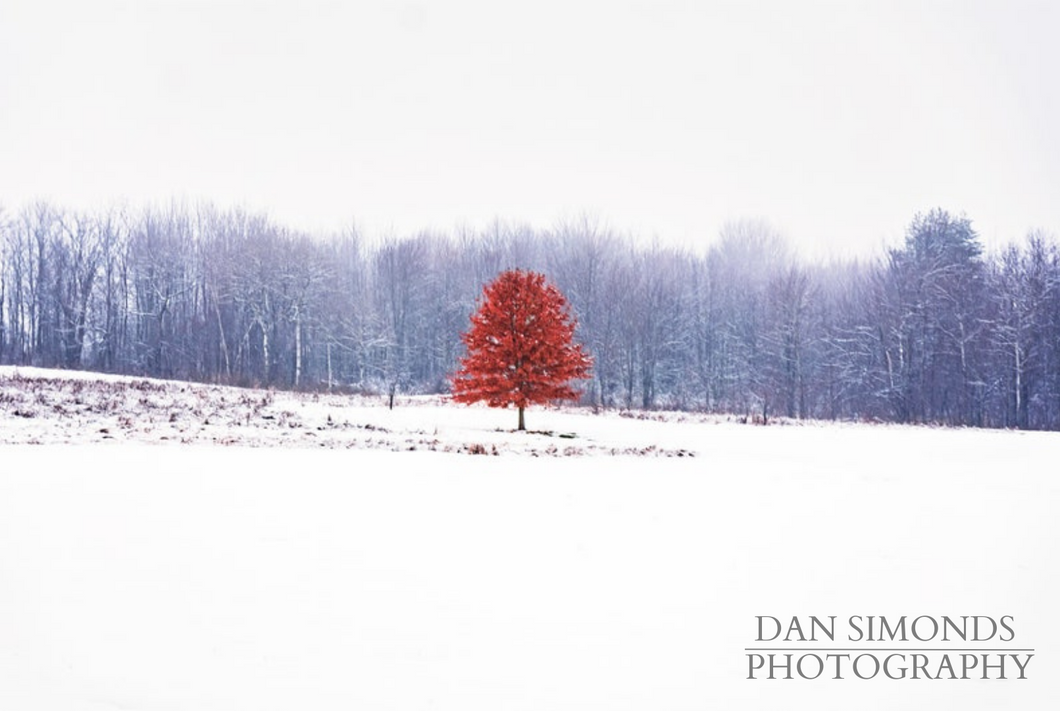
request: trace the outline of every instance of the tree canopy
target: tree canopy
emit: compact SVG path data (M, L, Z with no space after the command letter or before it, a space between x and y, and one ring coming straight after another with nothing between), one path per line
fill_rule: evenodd
M519 412L518 430L525 429L524 411L528 405L578 398L578 393L571 385L572 381L589 377L592 359L573 339L576 323L562 294L539 273L519 270L509 270L485 287L478 309L471 317L471 328L461 336L467 348L467 356L461 360L461 368L452 381L453 399L463 403L485 402L492 407L516 406Z

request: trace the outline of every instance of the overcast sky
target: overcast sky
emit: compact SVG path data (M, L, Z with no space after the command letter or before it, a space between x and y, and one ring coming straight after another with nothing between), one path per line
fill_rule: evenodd
M11 210L39 196L73 207L185 197L262 209L291 226L333 230L354 222L367 234L484 225L496 217L543 226L587 210L617 229L668 242L705 243L730 219L766 218L804 252L871 252L899 237L915 212L937 206L969 216L988 244L1020 238L1032 227L1060 232L1060 2L577 2L368 2L176 0L4 0L0 5L0 203Z

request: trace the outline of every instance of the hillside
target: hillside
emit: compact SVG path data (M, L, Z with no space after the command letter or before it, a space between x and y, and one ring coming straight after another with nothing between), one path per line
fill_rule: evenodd
M530 433L515 433L515 411L456 405L441 397L398 397L395 409L387 409L385 399L360 396L235 388L191 383L34 368L0 367L0 443L64 444L104 442L166 443L413 451L420 450L477 454L516 454L536 456L612 455L693 456L694 438L682 445L665 435L662 422L720 424L728 419L675 413L652 414L611 412L598 416L579 408L530 408Z

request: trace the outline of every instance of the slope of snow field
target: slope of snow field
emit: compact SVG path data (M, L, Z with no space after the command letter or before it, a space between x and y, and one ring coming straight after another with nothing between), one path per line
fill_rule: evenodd
M1060 437L1056 434L852 425L756 426L673 414L648 421L576 411L529 410L528 426L554 435L509 433L515 413L421 401L389 411L370 401L225 390L200 397L198 386L125 387L127 380L20 370L19 381L0 371L0 527L0 708L25 710L516 709L1052 709L1060 695L1060 626L1053 611L1060 594L1058 528ZM755 644L755 615L951 615L1011 615L1019 646L1037 649L1025 681L748 680L744 649ZM71 399L62 383L32 388L23 380L84 378L87 386ZM545 456L551 444L579 446L581 456ZM496 446L500 456L468 456L468 444Z

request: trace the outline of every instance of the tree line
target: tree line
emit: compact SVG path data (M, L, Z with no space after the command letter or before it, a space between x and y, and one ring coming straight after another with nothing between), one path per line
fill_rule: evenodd
M1060 430L1060 252L1055 239L1038 232L996 254L985 254L970 219L938 209L913 217L901 244L872 259L807 263L764 222L728 224L710 247L698 253L658 244L644 245L584 217L544 230L498 222L485 229L367 240L354 229L324 237L293 230L261 214L203 204L80 212L41 202L0 214L0 363L72 368L220 383L303 389L329 388L388 394L445 392L463 350L460 338L485 284L508 268L544 271L567 298L578 320L577 337L594 359L593 377L584 383L583 404L596 408L671 408L724 413L765 420L778 416Z

